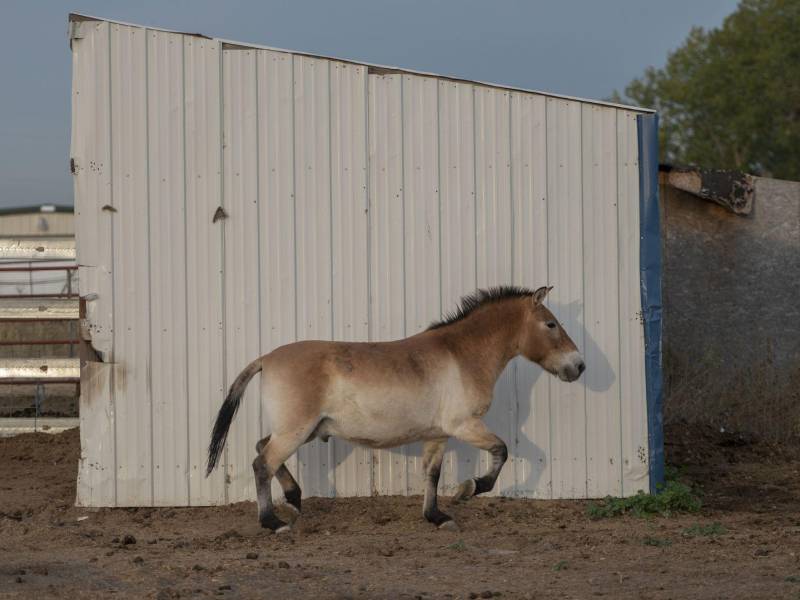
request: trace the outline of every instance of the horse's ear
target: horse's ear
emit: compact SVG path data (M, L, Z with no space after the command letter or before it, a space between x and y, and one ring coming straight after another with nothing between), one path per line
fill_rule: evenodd
M534 305L538 305L542 303L547 295L553 288L553 286L548 286L550 287L544 286L546 287L541 287L534 291L533 296L533 301Z

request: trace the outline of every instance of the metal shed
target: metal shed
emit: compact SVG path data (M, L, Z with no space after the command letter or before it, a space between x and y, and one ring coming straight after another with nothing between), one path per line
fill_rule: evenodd
M98 356L82 365L81 442L77 503L90 506L203 505L254 499L252 462L255 442L269 431L252 383L232 429L222 468L204 478L204 459L212 423L229 383L251 358L298 339L387 340L414 334L449 310L464 293L495 284L555 285L548 302L584 353L588 369L580 384L564 384L519 358L501 376L487 422L508 443L510 454L495 493L532 498L582 498L652 491L661 477L660 366L660 260L657 201L656 119L651 111L119 23L71 14L70 37L73 59L72 157L81 294L85 301L85 334ZM376 451L335 440L306 444L288 464L308 496L422 493L421 459L418 446ZM461 480L487 468L488 455L451 442L443 467L441 493L450 493Z

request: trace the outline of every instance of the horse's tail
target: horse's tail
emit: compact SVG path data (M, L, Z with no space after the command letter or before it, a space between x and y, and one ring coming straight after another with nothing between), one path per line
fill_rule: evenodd
M208 452L208 458L206 476L210 475L217 463L224 447L230 426L239 406L246 387L252 377L262 370L262 360L259 358L249 364L238 376L231 386L227 396L218 414L213 430Z

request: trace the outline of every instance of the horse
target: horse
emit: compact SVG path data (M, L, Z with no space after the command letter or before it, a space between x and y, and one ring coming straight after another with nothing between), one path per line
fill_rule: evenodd
M491 453L492 463L488 473L462 482L452 500L458 502L491 491L508 456L506 444L481 421L491 406L496 381L511 358L521 355L567 383L578 379L586 366L573 341L543 302L551 287L540 287L534 291L523 287L503 286L480 290L462 298L457 309L415 336L388 342L301 341L284 345L250 363L234 380L215 421L208 452L207 477L217 465L231 424L248 383L255 374L262 371L260 401L269 418L271 433L256 445L257 455L253 462L260 526L277 533L289 531L301 510L301 489L284 463L302 445L318 437L326 442L331 435L369 448L388 448L423 441L423 468L426 478L422 517L440 529L459 529L451 517L437 507L437 489L446 441L451 437ZM276 517L271 492L271 479L277 478L294 518L289 524Z

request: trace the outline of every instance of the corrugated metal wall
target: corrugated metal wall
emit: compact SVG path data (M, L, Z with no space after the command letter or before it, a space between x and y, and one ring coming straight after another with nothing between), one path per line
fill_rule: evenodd
M522 359L514 360L499 379L487 424L508 443L511 454L495 492L535 498L575 498L631 494L648 489L647 428L639 279L639 178L636 112L609 106L264 49L227 45L218 40L86 19L73 26L73 142L81 294L88 298L88 319L95 346L107 361L84 367L81 406L83 446L77 502L87 505L197 505L254 499L251 464L255 442L270 431L253 381L231 431L223 467L206 480L203 469L210 428L228 385L250 360L284 343L302 339L389 340L418 333L474 288L509 283L530 286L555 285L549 304L585 355L588 369L580 384L564 384ZM287 464L309 496L421 493L420 445L375 451L334 440L305 445ZM488 469L488 454L451 442L443 468L442 493L451 493L460 480Z

